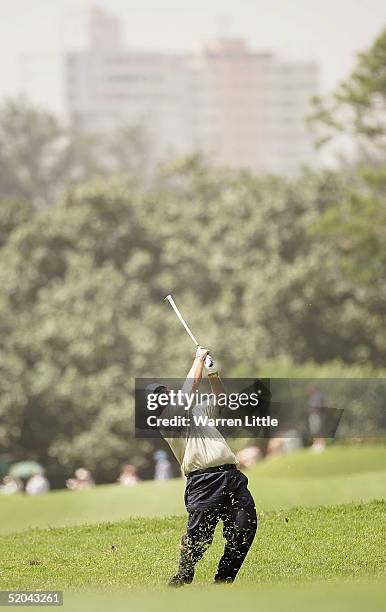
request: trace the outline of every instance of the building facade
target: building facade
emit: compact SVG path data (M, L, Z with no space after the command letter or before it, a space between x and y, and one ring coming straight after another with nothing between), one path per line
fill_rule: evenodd
M310 98L317 93L317 66L311 62L285 62L270 53L259 53L250 50L242 39L226 37L213 39L194 52L180 55L129 51L123 47L119 20L95 8L91 13L89 43L87 50L67 54L65 61L65 78L68 115L76 129L92 132L104 132L126 125L141 125L151 145L151 153L155 160L198 151L205 153L215 162L233 167L293 175L303 163L314 165L316 161L311 139L305 121L310 108Z

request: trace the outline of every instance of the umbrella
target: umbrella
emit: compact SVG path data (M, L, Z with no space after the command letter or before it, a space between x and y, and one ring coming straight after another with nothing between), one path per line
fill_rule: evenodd
M9 475L15 478L28 478L34 475L39 474L44 474L44 468L38 463L34 461L22 461L12 465L9 471Z

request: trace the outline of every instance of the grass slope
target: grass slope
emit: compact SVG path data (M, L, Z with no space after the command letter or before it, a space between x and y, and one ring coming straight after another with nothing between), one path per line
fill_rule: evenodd
M0 589L55 589L82 588L161 587L176 568L179 542L185 522L181 516L155 519L133 519L123 522L62 528L51 530L33 530L1 537L0 552ZM379 580L385 573L384 543L385 535L386 503L379 501L366 504L351 504L331 507L301 508L260 514L259 530L256 539L238 580L239 585L251 586L261 583L324 581L345 581L354 579ZM199 565L196 578L197 583L207 584L211 582L223 544L221 531L218 527L215 541Z
M285 457L279 457L261 463L248 473L250 487L259 510L268 510L298 506L312 506L347 503L353 501L367 501L383 497L386 490L386 468L384 447L370 447L346 448L330 448L320 456L304 451ZM0 535L37 526L42 528L123 520L133 516L159 517L184 513L183 499L184 479L176 479L163 483L145 482L129 490L117 485L98 486L92 490L80 492L58 491L42 497L31 498L21 495L10 497L0 497Z
M302 477L320 477L343 476L386 470L386 446L380 445L378 446L334 446L329 448L321 454L316 454L307 449L288 455L282 455L268 459L258 464L253 471L253 476L268 476L297 478Z

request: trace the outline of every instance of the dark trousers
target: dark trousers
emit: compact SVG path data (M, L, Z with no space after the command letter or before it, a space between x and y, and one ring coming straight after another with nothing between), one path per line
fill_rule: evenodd
M189 515L186 534L181 539L181 553L178 573L185 582L192 582L194 575L194 568L212 542L215 529L219 520L223 520L223 535L226 541L223 555L220 560L215 578L215 582L233 582L246 556L255 536L257 525L257 519L254 501L247 487L248 479L237 469L202 473L188 476L185 495L185 504Z

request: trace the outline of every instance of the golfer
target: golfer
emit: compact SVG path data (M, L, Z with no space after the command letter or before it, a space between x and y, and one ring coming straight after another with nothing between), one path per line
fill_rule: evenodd
M167 432L161 429L161 433L173 451L186 477L185 503L188 513L187 529L181 540L181 550L178 571L169 581L170 586L178 587L192 582L196 565L212 542L215 529L219 520L223 520L223 535L226 541L223 555L220 559L214 583L232 583L241 567L255 536L257 521L254 501L247 487L248 479L236 467L236 457L217 429L209 425L196 425L190 418L190 424L182 436L167 438ZM207 349L199 347L182 390L184 394L196 393L202 379L205 358L208 353ZM216 402L211 401L193 406L190 415L207 415L210 419L219 416L220 409L215 406ZM217 397L225 390L214 365L207 370L212 392ZM168 419L177 414L181 414L181 406L164 406L158 405L157 414ZM156 397L169 391L166 387L154 383L146 389Z

